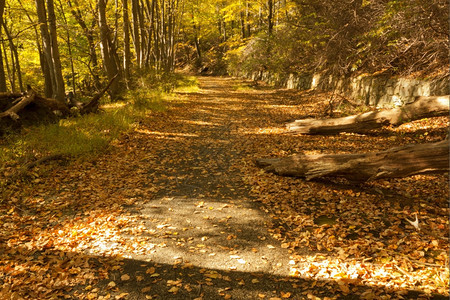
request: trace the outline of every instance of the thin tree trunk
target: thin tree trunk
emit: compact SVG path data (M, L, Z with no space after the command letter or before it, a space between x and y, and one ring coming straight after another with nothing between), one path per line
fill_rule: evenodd
M3 57L1 49L0 50L0 92L5 92L7 91L6 78L3 60ZM5 5L5 0L0 0L0 38L2 38L2 30L1 30L4 20L3 18Z
M104 67L108 78L111 81L115 76L119 74L119 78L113 80L112 84L110 88L110 94L113 99L118 98L120 91L120 84L119 86L120 78L119 69L116 63L114 56L115 49L112 47L112 43L110 37L110 31L107 23L106 14L106 5L105 0L98 0L99 19L100 37L100 43L103 60Z
M24 91L23 87L23 83L21 73L20 63L17 48L14 43L13 39L5 22L2 23L2 24L9 43L11 56L12 72L12 77L13 93L15 90L15 74L17 74L17 78L19 83L19 88L22 93Z
M273 0L268 0L268 19L267 17L268 23L268 34L271 35L272 35L273 31Z
M123 10L123 26L124 44L124 48L123 63L125 82L128 88L129 81L130 79L131 67L131 60L130 43L130 39L129 26L130 26L128 10L128 0L122 0Z
M51 58L53 62L56 84L56 89L54 92L54 98L61 102L65 102L65 90L64 79L62 73L62 67L60 57L59 49L57 40L56 19L53 0L47 0L48 18L49 30L51 42Z
M132 14L132 21L133 35L132 33L133 38L133 42L135 51L136 59L136 64L139 70L142 66L141 59L141 45L139 21L139 1L137 0L131 0Z
M4 61L4 65L6 68L7 73L9 82L10 82L11 90L13 92L17 91L16 90L13 72L12 71L9 63L8 56L7 52L6 51L5 41L3 39L1 42L2 46L1 49L2 47Z
M45 56L45 60L46 66L48 72L45 71L45 67L42 71L44 75L44 79L46 82L46 86L51 86L51 90L47 90L48 94L44 95L47 97L52 97L53 93L57 90L56 84L55 73L53 72L54 68L53 61L51 55L52 50L51 49L51 44L50 35L48 29L46 13L44 0L36 0L36 7L39 25L40 25L41 39L42 37L43 52Z
M40 40L39 31L38 33L37 25L36 25L34 26L33 26L35 34L36 40L36 45L38 50L40 62L41 69L44 75L44 93L45 97L51 97L52 95L52 85L50 81L45 79L50 77L49 71L46 60L45 55L42 50L42 46ZM32 19L29 12L25 8L21 0L18 0L18 1L25 13L28 19L31 24L35 24L37 22L36 21Z
M250 37L251 35L251 31L250 18L250 14L249 3L250 2L246 1L246 21L247 33L247 37Z
M89 29L83 17L81 11L77 8L75 8L79 6L75 0L76 7L73 7L71 0L68 0L68 4L70 8L71 13L74 17L78 24L83 30L85 36L88 42L89 57L93 67L94 71L90 71L93 77L94 85L98 90L101 86L100 81L98 74L97 75L98 69L98 59L96 49L96 44L94 40L94 36L93 29L95 26L95 20L93 23L93 28ZM91 68L88 69L92 70Z
M147 33L145 24L144 9L144 5L142 1L140 1L140 9L138 12L139 23L140 39L140 54L139 52L140 57L141 67L145 67L145 52L146 50L145 45L147 44L146 39L147 41Z
M76 94L75 71L73 58L72 51L71 37L68 23L61 0L58 0L61 12L62 17L65 25L66 33L66 42L68 50L69 58L70 62L72 79L71 81L73 94L76 95Z

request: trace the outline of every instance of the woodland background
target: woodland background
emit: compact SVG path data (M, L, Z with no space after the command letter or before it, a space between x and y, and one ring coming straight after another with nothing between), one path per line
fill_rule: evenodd
M331 2L320 0L303 1L299 0L207 0L203 1L163 0L72 0L68 1L54 0L1 0L0 5L1 23L0 92L24 92L27 84L43 92L45 96L62 101L69 90L79 97L100 90L103 83L118 75L108 92L114 98L136 83L136 77L146 74L158 80L180 67L211 74L246 73L263 70L277 73L310 74L314 72L324 72L345 76L353 74L381 72L392 75L433 76L448 76L448 2L443 0L340 0Z
M0 299L53 299L57 297L84 299L356 299L448 299L448 251L448 96L421 97L411 106L430 107L434 114L419 114L420 120L413 121L406 106L381 113L332 91L275 89L262 82L207 75L241 75L258 73L305 75L320 74L342 77L376 74L394 78L441 79L449 78L448 1L439 0L0 0ZM351 178L304 178L277 176L294 165L288 157L321 157L325 153L345 158L368 154L368 164L374 167L372 156L386 157L384 150L392 151L395 169L421 167L427 170L408 149L417 145L428 161L439 161L439 174L402 173L400 178L361 176L353 169L343 169ZM360 118L361 114L383 118L369 132L349 131L323 135L309 132L311 122L326 123L324 116ZM407 148L410 164L396 154L399 146ZM264 172L254 162L259 158L259 164L269 165ZM401 117L388 125L386 116ZM298 131L303 135L292 134L286 125ZM323 160L315 165L323 170ZM427 145L440 146L428 151Z

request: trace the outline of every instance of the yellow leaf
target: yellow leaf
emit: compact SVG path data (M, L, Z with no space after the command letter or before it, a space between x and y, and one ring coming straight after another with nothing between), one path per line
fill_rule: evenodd
M173 293L177 293L179 289L178 287L172 287L172 288L168 290L168 292Z
M254 284L259 282L259 280L255 278L254 280L253 278L251 282L254 283Z
M127 295L128 297L128 293L121 293L120 295L116 296L116 299L124 299Z
M130 276L127 274L125 274L121 276L121 280L124 281L126 281L130 279Z
M291 297L291 293L289 292L286 293L282 292L281 293L282 298L290 298Z
M350 292L350 290L348 286L344 284L340 285L342 284L339 284L339 288L345 293L346 293L346 294Z
M153 267L151 267L147 269L146 272L147 274L151 274L155 273L155 268Z
M116 285L117 284L113 281L112 281L108 283L108 287L111 288L115 287Z

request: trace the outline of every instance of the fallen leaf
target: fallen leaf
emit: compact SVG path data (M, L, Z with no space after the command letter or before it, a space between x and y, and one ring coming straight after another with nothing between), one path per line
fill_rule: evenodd
M126 281L130 279L130 276L127 274L125 274L121 276L121 280L124 281Z

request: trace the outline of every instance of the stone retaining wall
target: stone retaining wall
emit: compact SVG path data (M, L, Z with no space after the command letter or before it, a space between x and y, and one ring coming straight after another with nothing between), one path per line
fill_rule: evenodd
M341 78L336 78L332 76L323 76L319 74L309 75L299 75L289 74L284 76L267 72L260 72L244 76L256 80L261 80L280 87L303 90L312 89L327 91L331 91L335 90L359 103L367 105L382 107L402 106L402 105L413 102L417 96L438 96L450 94L449 78L433 79L414 79L390 77L385 75L362 75L357 77Z

